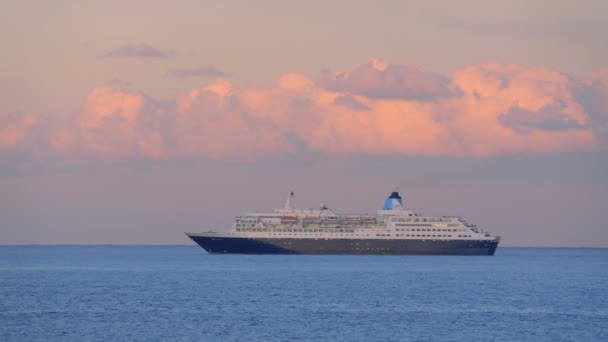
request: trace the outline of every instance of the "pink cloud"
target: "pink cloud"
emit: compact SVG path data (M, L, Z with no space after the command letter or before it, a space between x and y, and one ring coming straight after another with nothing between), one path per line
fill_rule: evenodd
M576 89L576 99L585 109L589 115L591 122L591 128L604 142L608 142L608 71L600 72L593 75Z
M82 110L77 117L76 121L79 129L78 134L83 144L89 149L104 156L117 157L139 154L150 157L161 157L164 153L164 147L159 125L159 119L164 113L146 104L147 100L143 95L137 92L118 88L114 86L107 85L93 88L85 102Z
M337 72L325 71L322 75L321 81L324 86L332 91L348 93L366 96L372 98L383 98L429 100L453 95L453 90L449 86L448 78L410 66L390 64L373 58L367 63L357 67L353 70Z
M124 85L106 84L92 89L85 100L81 110L67 122L61 122L50 135L49 140L51 148L55 151L62 154L85 154L90 153L113 159L134 156L141 156L155 158L162 158L168 155L168 150L165 143L163 120L168 114L166 110L139 92Z
M589 117L583 106L575 100L571 85L576 81L563 74L542 68L527 68L516 65L487 64L489 65L472 66L456 71L453 78L454 85L461 89L465 94L462 98L449 100L444 106L441 102L436 103L444 113L436 113L444 121L449 122L449 136L461 145L458 154L485 155L525 153L542 153L546 152L598 148L597 138L589 128ZM558 123L563 127L566 122L569 129L555 129L551 123Z
M79 112L70 120L54 127L46 138L55 153L93 154L109 158L124 158L136 156L159 159L180 156L204 155L213 158L255 158L272 155L299 154L303 148L327 155L396 155L485 156L591 150L605 147L608 117L608 77L601 73L586 81L550 69L498 64L473 65L458 70L449 78L373 60L367 64L347 72L329 82L326 74L319 82L298 72L282 75L274 87L239 87L221 79L179 95L173 103L163 104L125 86L109 84L92 89ZM5 116L0 119L0 150L9 151L23 145L26 137L37 133L32 128L39 119L31 115Z
M288 151L290 147L284 142L276 126L276 122L261 119L241 106L239 102L239 91L234 89L230 83L224 80L218 80L205 87L191 91L178 97L174 119L175 123L172 133L176 142L177 153L192 154L203 154L216 158L233 155L249 156L259 154L271 154Z
M38 123L39 119L33 114L7 114L0 116L0 151L6 151L13 150L23 145L27 137L31 132L33 127Z

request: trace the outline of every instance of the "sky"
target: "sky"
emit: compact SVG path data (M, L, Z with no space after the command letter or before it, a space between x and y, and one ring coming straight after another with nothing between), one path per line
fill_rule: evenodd
M228 229L237 215L256 210L271 210L281 206L285 191L295 191L295 207L314 208L322 202L338 213L374 213L391 191L399 190L407 207L431 215L458 215L502 237L504 246L608 247L608 39L608 5L603 1L418 1L312 1L297 3L278 1L83 1L61 0L50 2L7 0L0 7L0 39L3 49L0 66L0 244L190 244L184 232Z

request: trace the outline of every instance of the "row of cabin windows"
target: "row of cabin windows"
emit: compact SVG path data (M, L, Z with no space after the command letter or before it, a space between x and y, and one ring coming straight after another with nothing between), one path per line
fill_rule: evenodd
M237 222L236 227L254 227L257 225L253 224L248 224L238 223Z
M408 224L398 223L394 225L397 226L401 226L399 227L407 226L411 226L422 227L426 226L429 227L433 225L431 224Z
M419 224L421 223L415 224L410 224L396 223L395 226L404 227L409 227L413 226L418 227L427 227L434 226L431 224L423 224L425 223ZM461 225L456 224L449 224L446 226L451 227L457 227Z
M395 237L448 237L450 238L454 236L452 235L447 235L439 234L441 235L431 234L432 235L424 234L395 234ZM473 237L470 235L458 235L458 237L462 238L467 237ZM376 235L379 236L384 236L382 235Z
M466 231L463 229L447 229L437 228L429 229L421 228L423 229L418 228L416 229L412 228L412 229L407 228L405 229L401 229L397 228L396 231L433 231L446 232L444 231L451 232L455 232L460 231L458 232Z
M399 237L403 236L408 237L453 237L453 235L443 234L438 234L440 235L434 234L397 234L394 236ZM392 235L380 234L376 234L377 237L382 237L389 236L389 237ZM458 237L471 237L471 235L458 235Z
M355 229L283 229L261 228L238 228L237 226L236 231L239 232L279 232L277 233L289 232L320 233L328 232L335 233L353 233Z
M392 218L391 222L450 222L450 219L442 218Z
M290 236L295 235L293 236L298 236L298 234L296 233L271 233L267 235L276 236L283 236L287 235ZM341 233L340 236L358 236L362 237L364 236L368 237L371 235L367 234L350 234L346 235L346 233ZM310 233L310 235L314 236L318 236L323 238L327 238L327 236L322 233Z

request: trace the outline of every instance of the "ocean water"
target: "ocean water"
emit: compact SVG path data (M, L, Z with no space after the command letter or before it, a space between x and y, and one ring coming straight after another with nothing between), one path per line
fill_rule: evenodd
M197 246L1 246L0 251L0 341L472 341L608 341L608 249L549 249L499 248L495 257L412 256L272 256L208 255Z

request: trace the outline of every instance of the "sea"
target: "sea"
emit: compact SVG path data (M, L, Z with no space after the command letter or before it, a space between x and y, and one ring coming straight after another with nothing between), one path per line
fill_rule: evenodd
M0 246L0 341L608 341L608 249L507 248L499 247L495 256L363 256L245 255L208 255L198 246Z

